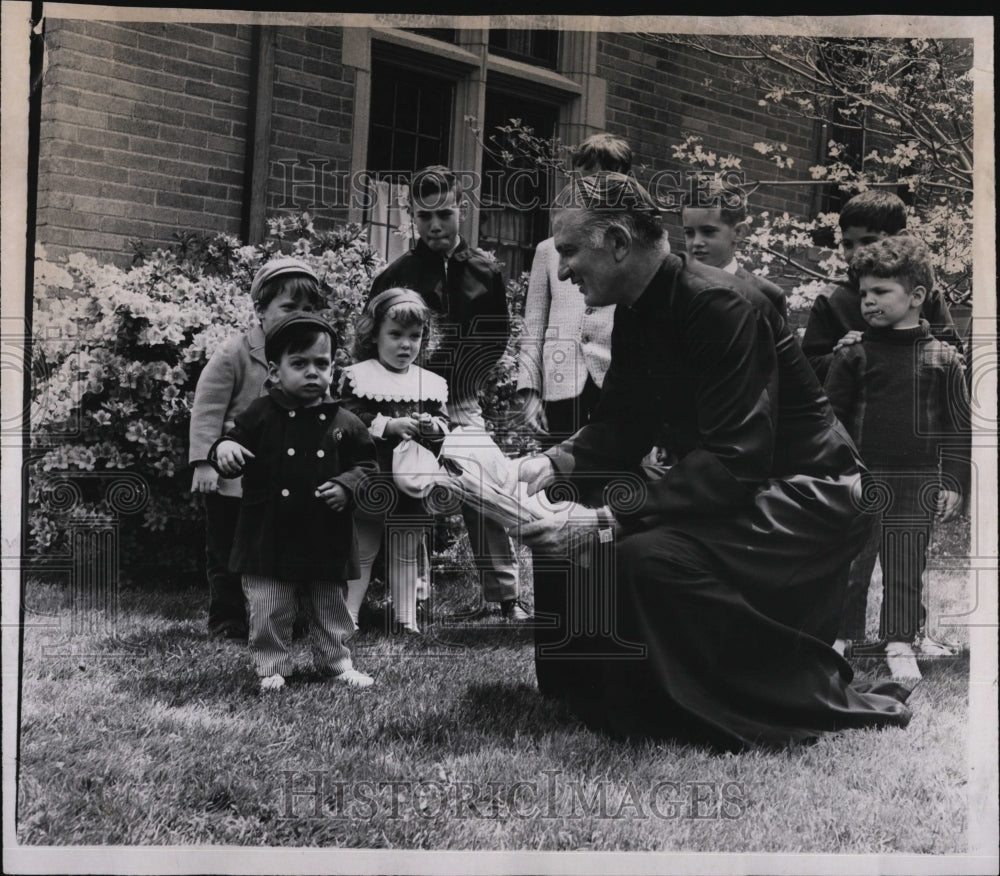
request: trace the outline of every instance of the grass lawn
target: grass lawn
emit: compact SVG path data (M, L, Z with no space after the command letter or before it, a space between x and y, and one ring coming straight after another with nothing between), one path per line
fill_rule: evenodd
M28 585L23 670L17 829L20 843L32 845L218 844L393 849L474 849L886 853L961 853L965 852L969 657L923 663L924 679L910 698L915 718L906 730L848 731L781 751L719 756L704 749L667 743L621 744L592 733L535 689L530 631L489 618L462 629L434 622L435 641L420 644L367 633L355 639L355 663L378 679L367 692L342 689L310 674L308 650L296 645L304 670L283 692L261 696L244 646L209 641L205 633L206 590L122 591L117 635L68 635L72 612L63 589L33 582ZM959 612L967 606L968 591L961 572L932 569L930 591L938 609ZM462 574L438 578L435 594L437 618L473 601L476 590ZM869 612L877 611L879 586L874 586Z

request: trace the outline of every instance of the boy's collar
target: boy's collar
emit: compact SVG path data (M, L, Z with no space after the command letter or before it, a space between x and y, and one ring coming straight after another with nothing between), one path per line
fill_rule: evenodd
M736 274L739 267L739 265L735 257L727 264L719 269L729 274L734 275Z

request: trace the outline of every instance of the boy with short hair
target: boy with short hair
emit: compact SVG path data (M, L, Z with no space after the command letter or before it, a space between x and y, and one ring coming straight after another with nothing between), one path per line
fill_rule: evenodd
M369 299L392 287L403 287L417 291L437 315L441 341L426 363L428 369L444 377L448 383L450 419L454 425L485 429L477 393L484 378L504 353L510 330L505 285L501 272L495 261L482 251L469 246L459 235L459 222L466 205L456 177L446 166L434 165L416 172L411 180L409 210L419 238L414 249L395 260L374 279ZM499 603L505 619L526 620L530 617L518 599L518 583L511 543L503 527L465 504L462 510L476 563L482 574L484 600Z
M700 200L688 197L682 209L682 224L688 254L697 261L720 269L743 279L767 297L783 319L787 319L787 303L783 290L774 283L747 270L738 264L735 257L737 249L749 230L746 193L740 189L716 183L710 186L703 205Z
M239 575L229 571L228 562L239 512L241 485L240 478L219 480L218 474L207 459L210 448L234 423L236 417L264 392L268 365L264 355L265 333L289 312L318 310L325 306L318 279L306 262L291 257L279 257L264 264L256 273L249 292L259 321L246 332L229 338L212 355L198 379L192 407L189 431L189 460L194 468L191 492L204 494L206 527L206 569L209 586L209 635L246 641L248 625L245 601Z
M835 351L859 341L867 326L861 314L861 302L859 290L848 275L847 279L825 287L814 301L801 346L821 382L825 380ZM906 233L906 206L896 194L880 189L872 189L854 196L845 205L838 218L842 238L841 247L845 259L849 264L856 249L887 237ZM928 322L932 336L961 350L962 345L947 305L937 289L929 289L919 316Z
M913 646L926 616L921 600L921 581L932 522L950 520L960 509L970 478L969 400L961 358L952 347L934 338L919 313L934 283L928 248L915 237L905 235L881 239L858 250L849 269L859 291L861 316L868 327L858 342L840 347L833 356L825 387L835 412L850 433L872 475L865 492L883 504L881 525L873 528L872 537L852 565L836 648L842 652L848 640L863 639L868 587L877 554L883 568L883 598L877 651L884 653L894 677L920 678ZM919 643L923 654L937 653Z
M298 594L308 618L316 668L350 687L368 687L374 679L354 669L346 641L355 631L346 603L347 580L358 576L357 538L351 506L364 477L378 473L375 445L362 421L329 397L336 338L331 326L313 313L291 313L275 324L266 335L265 352L271 384L267 395L254 400L210 451L209 458L224 478L244 474L244 489L229 567L240 574L250 610L250 651L263 691L280 689L294 668L289 650Z

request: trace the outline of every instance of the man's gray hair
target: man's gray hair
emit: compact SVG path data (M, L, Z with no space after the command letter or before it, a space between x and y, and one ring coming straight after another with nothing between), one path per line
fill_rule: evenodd
M557 195L554 205L556 210L581 209L586 212L586 226L592 245L599 246L607 231L613 227L622 227L641 248L650 249L659 247L665 234L658 205L652 197L632 176L613 172L601 172L588 176L576 177Z

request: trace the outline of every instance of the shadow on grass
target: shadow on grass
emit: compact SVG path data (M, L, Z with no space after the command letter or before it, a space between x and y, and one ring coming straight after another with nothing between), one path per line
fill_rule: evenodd
M562 702L543 698L535 688L524 684L474 684L466 690L454 709L445 715L438 713L385 721L380 728L380 734L422 746L442 745L457 739L473 739L478 742L507 743L526 738L539 740L554 733L581 729L581 725Z
M235 698L242 697L256 699L259 695L257 678L248 667L242 665L234 668L214 666L201 670L189 671L170 676L145 676L120 680L115 684L116 689L129 695L162 702L165 706L174 708L192 704L219 704L230 705Z

